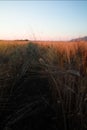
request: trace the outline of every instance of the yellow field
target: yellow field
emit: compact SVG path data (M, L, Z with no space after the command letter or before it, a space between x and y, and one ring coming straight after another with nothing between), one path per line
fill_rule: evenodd
M6 111L7 109L8 113L3 117L8 120L7 121L5 125L7 130L11 128L11 125L16 126L16 119L22 119L19 117L23 116L24 120L28 112L26 110L26 105L27 103L29 107L30 99L33 103L33 98L37 99L37 97L43 98L42 99L43 103L45 103L44 106L48 106L47 108L49 112L49 109L53 110L56 114L53 115L53 122L56 122L60 124L62 122L63 129L69 128L70 129L74 129L77 124L77 129L86 130L87 128L87 42L83 41L73 42L41 41L30 41L16 40L14 41L0 41L0 110L1 116L0 118L2 123L4 123L4 120L2 120L3 115ZM13 113L12 111L9 116L9 111L13 110L13 109L9 107L9 103L12 107L13 103L15 108ZM49 94L47 92L46 86L48 86ZM41 105L42 104L38 105L38 109L39 111ZM35 106L31 111L35 108L36 114L37 112ZM30 110L30 106L28 109ZM2 127L4 128L3 124ZM12 95L13 99L11 97ZM43 93L44 90L44 95ZM25 113L24 115L22 114ZM58 128L59 130L59 125Z

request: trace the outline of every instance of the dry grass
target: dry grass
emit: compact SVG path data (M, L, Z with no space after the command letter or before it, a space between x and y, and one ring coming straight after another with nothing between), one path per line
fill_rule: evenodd
M4 94L10 95L13 93L15 81L16 83L26 72L30 70L33 71L32 68L36 68L34 67L39 66L45 71L37 70L39 69L35 70L42 73L41 74L49 75L49 81L52 86L51 89L52 100L51 102L52 108L56 110L56 114L59 118L59 115L63 116L63 121L65 130L71 129L71 128L76 130L80 128L82 130L86 130L87 128L87 76L87 58L86 60L87 54L87 42L82 41L76 42L63 42L37 41L33 41L34 43L30 42L32 43L26 44L30 41L0 41L0 58L1 56L0 63L0 96L1 98L7 96Z

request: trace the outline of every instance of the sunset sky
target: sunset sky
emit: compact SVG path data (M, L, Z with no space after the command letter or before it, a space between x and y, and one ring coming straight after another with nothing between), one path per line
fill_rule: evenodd
M0 1L0 39L17 39L44 40L67 40L78 37L87 36L87 1L76 0L72 1L65 0L59 1L60 0L56 1Z

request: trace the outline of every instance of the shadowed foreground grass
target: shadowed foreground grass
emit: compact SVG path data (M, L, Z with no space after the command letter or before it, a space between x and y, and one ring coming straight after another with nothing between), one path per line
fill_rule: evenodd
M87 52L86 44L84 41L68 43L55 43L51 42L43 43L39 41L35 43L26 41L23 45L21 40L19 45L17 40L14 44L10 44L6 43L2 44L0 40L0 130L26 130L28 129L33 130L38 129L45 130L43 129L50 130L56 130L60 129L67 130L86 130L87 128L87 58L86 60L87 55L86 50Z

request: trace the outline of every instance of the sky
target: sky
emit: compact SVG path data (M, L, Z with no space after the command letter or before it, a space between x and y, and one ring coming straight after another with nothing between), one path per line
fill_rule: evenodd
M57 1L35 1L37 0L29 1L13 1L9 0L11 1L0 1L0 39L9 39L11 40L16 39L20 39L39 40L68 40L73 38L87 36L87 2L86 0L82 1L76 0L71 1L67 0L61 1L57 0Z

